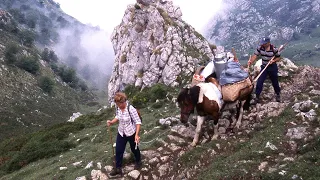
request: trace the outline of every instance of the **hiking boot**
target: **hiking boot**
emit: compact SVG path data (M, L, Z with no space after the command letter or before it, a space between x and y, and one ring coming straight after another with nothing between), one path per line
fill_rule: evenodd
M111 176L122 175L122 170L119 168L114 168L109 175Z
M134 169L136 170L140 170L142 166L142 163L140 161L139 163L135 163Z
M276 100L277 102L281 102L280 94L277 94L276 96Z

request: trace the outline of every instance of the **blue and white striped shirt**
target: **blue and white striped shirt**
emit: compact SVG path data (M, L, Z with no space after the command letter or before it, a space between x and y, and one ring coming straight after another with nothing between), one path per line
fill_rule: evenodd
M279 49L272 45L270 45L270 50L268 51L267 52L263 46L258 46L255 51L254 54L258 56L261 55L262 60L262 64L264 65L268 64L268 63L272 58L274 55L276 58L281 56L280 52L277 50Z
M117 107L116 116L115 118L117 118L119 123L118 130L119 134L123 137L124 135L129 136L133 136L136 131L136 124L141 124L141 119L140 119L136 109L131 105L129 107L129 112L127 106L128 106L128 102L126 102L126 107L124 111L121 111L119 107L118 109ZM130 110L130 115L129 113ZM131 119L132 116L132 121Z

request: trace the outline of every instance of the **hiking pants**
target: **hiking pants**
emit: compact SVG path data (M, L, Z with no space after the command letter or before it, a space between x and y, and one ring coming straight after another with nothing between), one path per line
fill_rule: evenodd
M127 137L125 134L123 137L118 133L116 141L116 168L121 168L122 166L123 156L127 142L129 141L130 147L133 154L134 154L136 163L140 163L141 161L141 156L140 151L138 146L136 150L135 147L135 134L131 136Z
M262 73L257 82L256 89L256 93L257 97L260 96L261 93L263 89L263 84L268 74L272 83L272 85L276 94L279 95L281 90L280 89L279 83L278 80L278 67L276 63L272 63L274 64L270 64L263 73ZM265 67L267 65L261 65L261 72Z

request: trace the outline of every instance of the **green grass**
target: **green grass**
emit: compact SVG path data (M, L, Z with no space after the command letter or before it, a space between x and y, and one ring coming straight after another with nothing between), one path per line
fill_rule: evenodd
M112 165L113 156L112 155L112 145L110 142L110 134L106 125L106 120L114 117L115 110L111 108L105 110L99 114L94 113L81 116L73 123L69 123L59 124L48 129L19 138L14 141L9 141L0 145L0 157L10 157L0 166L1 180L8 179L23 179L27 178L32 180L41 179L75 179L76 177L89 175L92 169L83 169L89 162L93 161L95 170L97 162L101 162L103 167L107 165ZM163 104L161 108L155 110L146 108L140 109L143 119L143 123L140 135L141 139L140 150L156 149L162 145L153 138L162 134L164 136L169 133L168 129L162 128L153 130L155 126L158 126L158 119L170 116L177 114L178 110L173 103L164 99L160 99ZM11 172L8 168L9 162L14 161L13 157L20 161L27 157L34 157L30 161L23 165L21 169ZM117 125L110 128L114 144L117 131ZM82 161L81 167L74 167L71 163ZM60 171L59 167L67 167L67 170ZM64 148L63 143L69 144L68 148ZM169 92L169 96L177 96L173 94ZM131 163L132 159L123 163ZM128 144L126 151L130 152ZM155 102L151 102L147 105L150 105ZM36 149L44 150L40 152ZM56 149L60 151L51 151ZM48 154L43 153L48 151ZM150 132L145 134L143 132Z
M249 135L250 139L242 143L234 142L237 140L231 140L230 143L233 144L230 148L213 158L209 163L209 167L199 175L198 179L291 179L295 174L304 179L316 179L320 177L319 154L320 150L319 141L319 136L305 148L299 143L301 149L298 154L298 158L293 162L288 163L280 161L285 157L280 157L279 153L284 153L286 157L291 157L294 152L291 152L285 144L289 139L284 136L286 123L294 119L295 115L291 108L287 108L279 117L273 118L271 122L266 119L264 123L266 127L263 131L258 131L251 135ZM276 171L271 173L258 171L258 167L264 161L268 161L268 167L273 166L277 167ZM278 149L274 151L264 147L268 141L275 145ZM194 159L198 159L202 153L196 152L199 150L195 148ZM282 170L284 170L288 173L283 176L278 174ZM283 169L278 167L283 164L287 164ZM245 161L248 163L239 163ZM265 171L269 171L267 167ZM222 143L218 141L217 143Z

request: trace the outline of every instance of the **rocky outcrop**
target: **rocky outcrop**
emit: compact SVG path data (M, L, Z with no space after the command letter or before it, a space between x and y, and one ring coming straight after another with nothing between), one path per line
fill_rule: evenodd
M0 9L0 23L2 23L7 24L11 22L12 16L10 13L4 10Z
M214 57L207 41L189 25L182 20L182 13L179 7L175 6L172 1L164 1L154 0L143 3L148 3L148 6L138 3L128 6L121 23L115 28L111 38L115 54L115 60L108 88L109 100L116 91L122 90L128 85L134 85L142 88L151 86L156 83L163 83L166 85L174 87L182 84L186 84L189 80L184 77L190 77L196 66Z
M291 0L280 1L278 0L268 1L254 0L256 1L242 0L231 0L229 1L224 1L223 9L214 17L206 34L207 37L214 42L220 45L226 46L227 48L236 47L237 50L242 52L247 53L255 47L260 37L267 36L271 36L272 41L285 42L291 40L290 45L294 44L293 40L299 40L300 36L304 36L308 38L317 37L319 36L311 32L320 25L319 0L309 0L305 1ZM312 46L315 46L317 41L308 43ZM291 59L294 53L290 53Z

